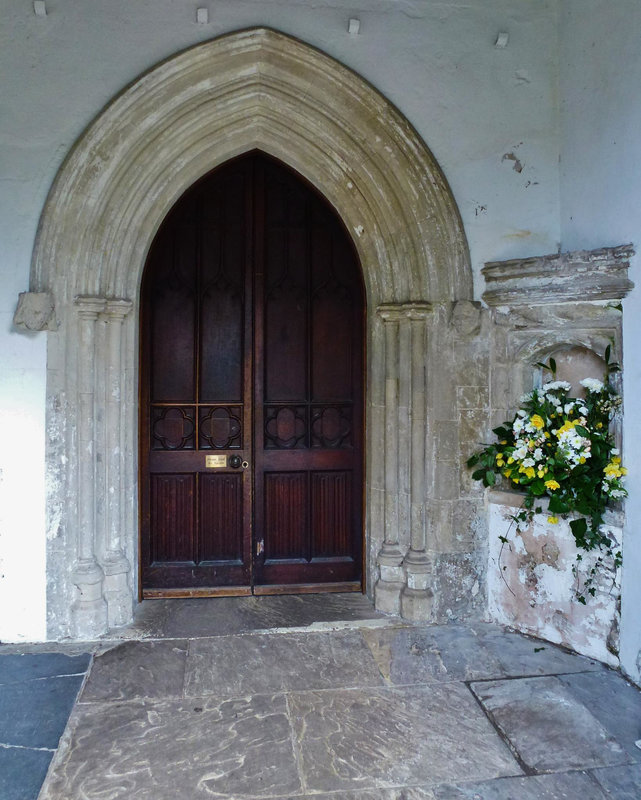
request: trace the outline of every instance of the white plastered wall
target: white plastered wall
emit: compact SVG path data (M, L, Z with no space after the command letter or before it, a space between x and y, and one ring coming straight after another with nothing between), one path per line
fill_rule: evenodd
M632 242L638 254L641 246L641 62L639 43L641 28L641 4L634 0L564 0L561 19L560 58L562 107L561 194L562 244L564 250L585 249ZM629 276L637 285L624 302L624 459L629 470L623 554L621 642L621 665L636 682L641 682L641 625L638 620L641 601L641 398L639 390L641 383L641 277L638 272L641 261L637 254Z
M45 334L18 334L10 323L18 292L28 290L30 258L41 209L56 172L78 136L103 105L142 72L185 47L229 31L264 24L297 37L321 49L364 76L405 114L428 144L448 178L463 218L480 296L479 269L485 261L553 252L559 243L557 47L557 3L538 0L487 0L483 3L371 0L357 13L348 2L222 0L210 6L211 24L196 25L194 5L180 0L48 1L48 17L38 19L24 0L5 0L0 45L3 105L0 117L0 350L3 368L0 378L0 458L2 505L0 516L0 607L0 639L42 639L45 634L45 489L44 484ZM361 18L361 33L355 37L346 33L349 16ZM499 30L509 32L508 48L493 47Z

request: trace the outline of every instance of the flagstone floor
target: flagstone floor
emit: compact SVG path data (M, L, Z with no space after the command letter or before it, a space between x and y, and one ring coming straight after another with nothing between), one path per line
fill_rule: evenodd
M641 738L641 693L620 676L597 662L490 624L415 626L376 614L361 595L150 601L142 605L136 624L113 639L91 644L92 661L75 651L53 654L46 676L34 666L40 645L24 656L0 647L0 727L7 729L0 747L0 775L5 754L22 756L24 773L42 776L60 735L59 717L66 715L90 666L41 792L40 800L160 800L220 798L239 800L557 800L638 800L641 796L641 751L633 743ZM10 695L26 710L30 694L41 712L55 683L66 682L66 706L57 716L58 726L36 725L40 738L25 729L26 712L11 725ZM4 786L3 800L37 797L37 793L10 794Z

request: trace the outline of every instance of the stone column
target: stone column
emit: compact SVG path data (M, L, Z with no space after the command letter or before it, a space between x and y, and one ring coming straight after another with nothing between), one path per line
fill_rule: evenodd
M123 626L131 621L133 600L129 580L131 567L123 549L122 538L122 516L121 501L123 493L121 434L121 356L122 322L133 306L130 300L107 300L104 317L107 322L107 367L105 425L106 470L105 477L105 550L101 560L104 573L104 596L107 603L109 627Z
M379 316L384 320L385 340L385 425L383 433L384 467L384 521L385 539L377 557L377 564L379 568L379 578L375 586L375 604L379 610L390 613L400 614L400 595L404 585L404 578L402 565L404 553L399 545L398 493L399 480L398 471L398 413L399 355L398 350L399 324L402 314L400 305L387 304L378 308Z
M94 442L95 420L95 332L97 316L105 309L105 299L91 297L78 297L75 301L79 318L77 416L77 473L78 521L76 545L76 557L71 578L77 589L76 597L71 608L71 631L75 639L91 639L103 634L107 628L107 606L103 598L102 589L104 574L95 557L95 455Z
M411 448L411 523L410 548L404 560L405 579L406 583L401 594L401 613L404 618L415 620L428 620L431 616L433 597L432 587L433 561L426 549L426 483L425 479L426 439L426 320L431 310L429 304L413 303L405 305L404 310L410 322L411 342Z

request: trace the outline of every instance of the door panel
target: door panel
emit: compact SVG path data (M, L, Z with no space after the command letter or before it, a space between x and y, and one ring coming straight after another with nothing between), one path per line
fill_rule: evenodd
M358 263L351 243L332 209L294 173L258 153L232 161L205 178L183 196L165 220L150 252L142 286L141 345L141 584L150 595L239 591L252 587L258 592L360 585L362 553L362 472L363 294ZM235 468L232 456L248 465Z

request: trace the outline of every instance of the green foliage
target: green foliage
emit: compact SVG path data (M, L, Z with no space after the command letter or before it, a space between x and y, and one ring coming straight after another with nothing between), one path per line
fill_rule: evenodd
M512 420L492 429L498 441L484 446L467 460L468 467L475 468L471 477L489 488L502 480L525 494L521 511L512 517L518 528L530 523L535 513L540 513L542 507L535 502L541 498L548 497L548 522L555 525L559 516L574 515L570 527L578 548L585 551L598 550L596 565L582 575L578 574L582 559L580 553L574 568L578 584L576 599L583 603L595 593L594 581L606 558L620 567L621 553L613 551L613 542L603 529L605 507L628 495L623 485L624 469L610 429L610 422L620 408L621 400L609 380L611 374L620 371L619 363L611 361L611 345L605 351L606 372L604 382L590 378L581 382L586 390L585 398L569 397L570 384L555 379L521 398L521 406ZM551 357L548 363L538 362L540 368L556 376L556 361ZM506 537L500 537L504 546L507 542Z

